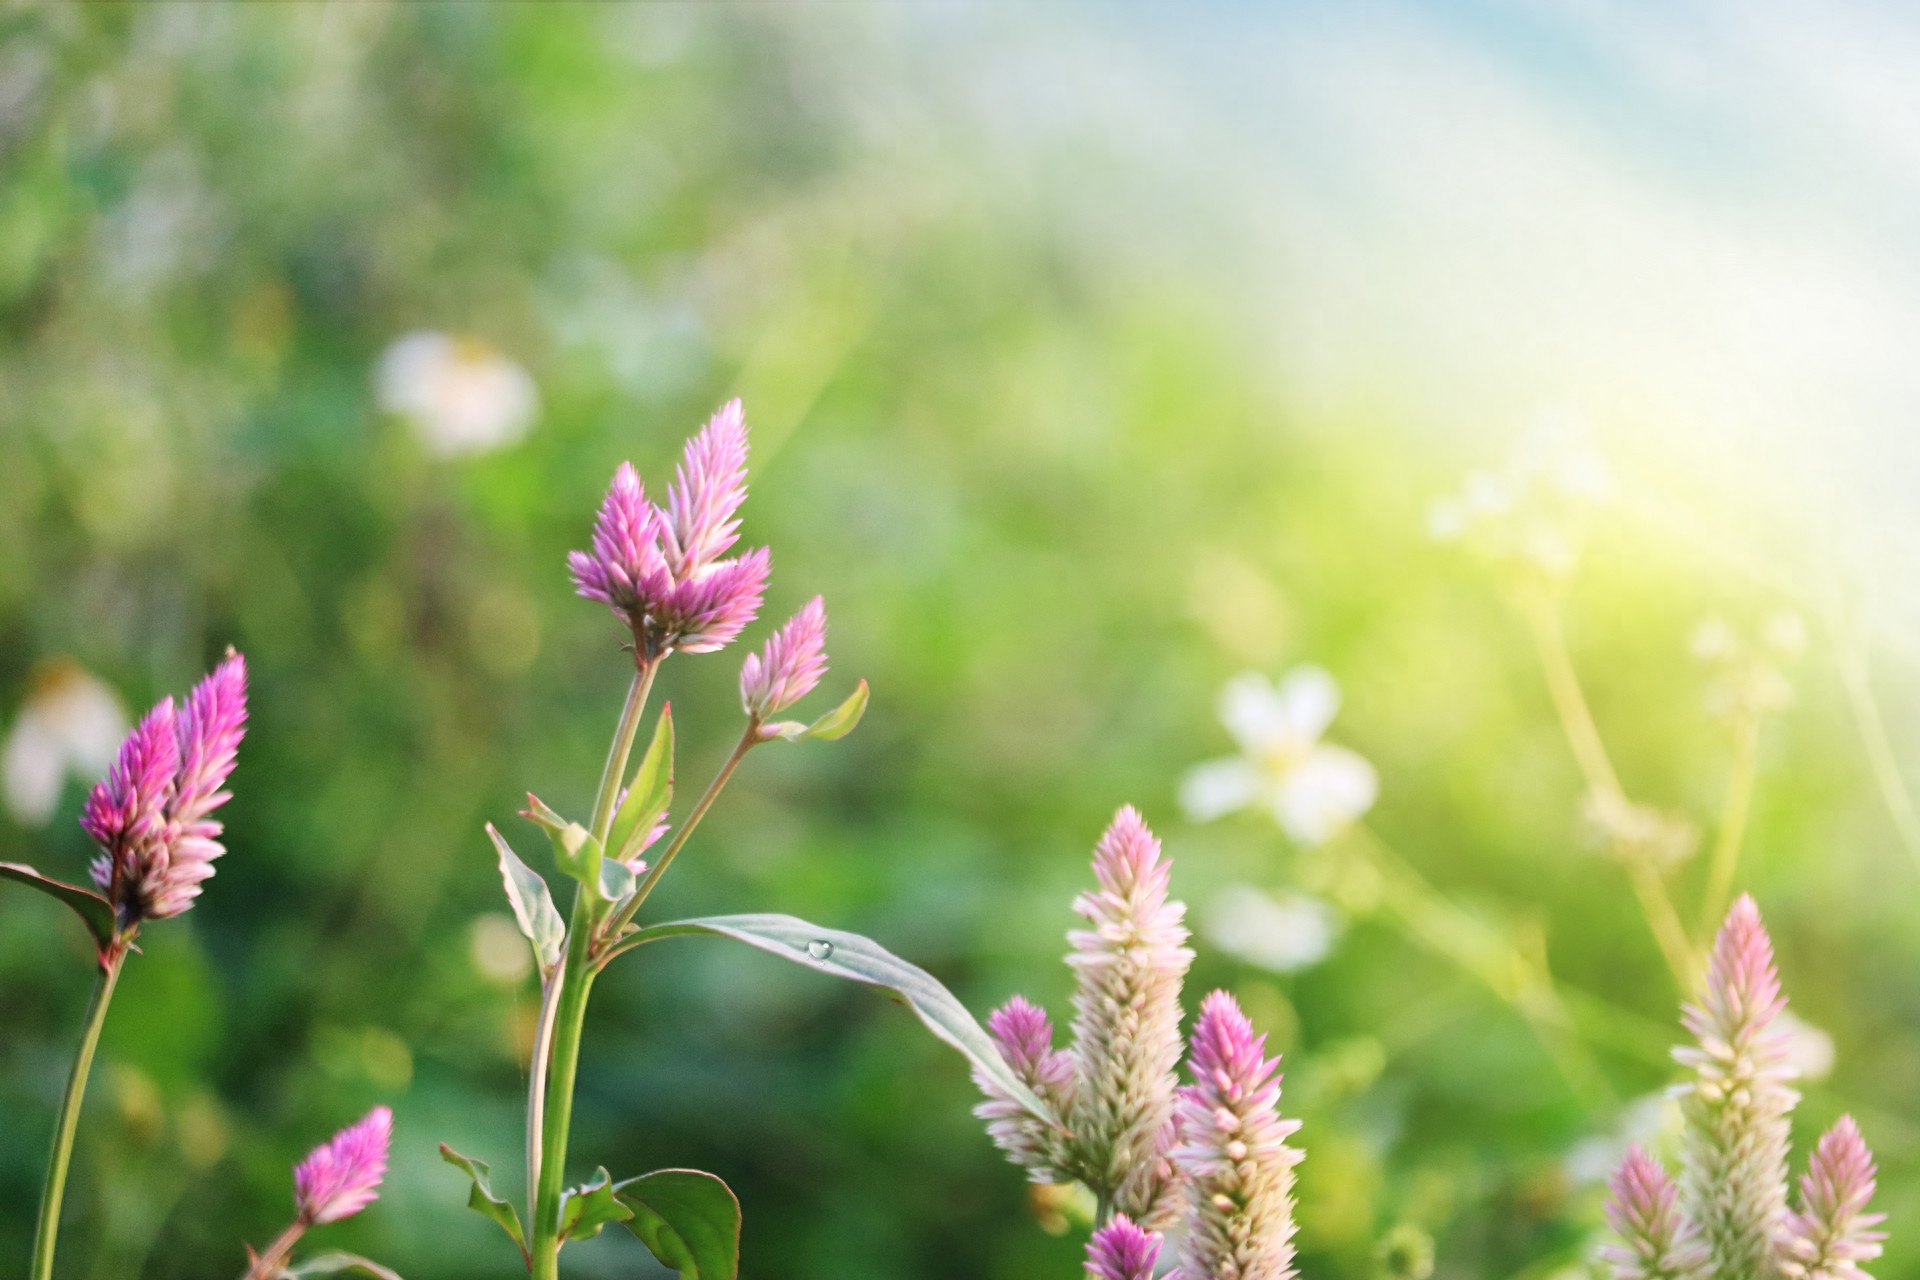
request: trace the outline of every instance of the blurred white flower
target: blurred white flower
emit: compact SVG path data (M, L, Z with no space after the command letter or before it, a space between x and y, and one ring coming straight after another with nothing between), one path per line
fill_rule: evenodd
M376 372L376 398L381 409L408 417L430 449L445 456L488 452L517 442L527 433L538 410L538 392L528 372L497 349L476 339L420 330L397 339L381 357Z
M1428 532L1437 540L1470 542L1500 561L1518 564L1553 581L1566 578L1579 558L1586 512L1609 497L1612 487L1609 472L1579 416L1566 411L1538 413L1498 473L1479 469L1467 475L1458 493L1433 503L1428 513Z
M11 815L23 826L37 827L50 820L69 773L89 782L107 771L129 726L124 710L112 690L73 660L64 658L47 663L37 676L0 750L0 792Z
M1245 884L1228 887L1213 900L1204 919L1204 933L1221 950L1251 965L1288 974L1314 965L1327 956L1341 929L1339 913L1328 903L1303 892L1289 890L1274 895Z
M1636 1144L1660 1157L1676 1146L1683 1128L1683 1119L1678 1100L1663 1091L1633 1099L1624 1106L1612 1132L1588 1137L1575 1144L1564 1159L1563 1166L1569 1179L1577 1185L1601 1183L1611 1176L1624 1159L1630 1146Z
M1293 839L1307 845L1319 845L1370 809L1378 795L1378 776L1371 764L1355 752L1319 741L1340 707L1340 693L1331 675L1315 665L1295 667L1276 687L1259 673L1243 673L1227 683L1218 704L1220 718L1242 750L1242 755L1203 763L1190 770L1182 781L1179 800L1192 821L1204 822L1247 807L1264 807Z
M1787 1061L1796 1071L1799 1079L1810 1082L1825 1080L1832 1073L1836 1057L1835 1044L1832 1035L1786 1010L1777 1016L1774 1025L1776 1030L1786 1035Z

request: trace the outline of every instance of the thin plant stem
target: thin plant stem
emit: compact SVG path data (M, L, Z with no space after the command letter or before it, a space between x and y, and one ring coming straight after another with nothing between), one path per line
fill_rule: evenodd
M581 885L576 891L546 1059L537 1060L530 1071L529 1142L539 1147L539 1169L532 1188L532 1236L529 1265L535 1280L555 1280L558 1274L559 1212L583 1025L593 973L589 965L595 901L591 886ZM660 659L642 659L624 705L603 770L593 810L592 836L605 844L631 750ZM545 1099L544 1111L537 1109L533 1098Z
M122 943L111 944L103 956L86 1017L85 1026L58 1117L37 1223L29 1280L51 1280L61 1209L75 1135L89 1076L108 1008L127 953Z
M1840 672L1860 734L1885 805L1903 844L1911 857L1920 863L1920 815L1903 780L1884 721L1870 683L1867 654L1864 643L1853 653L1842 643L1839 664Z
M1114 1206L1112 1193L1106 1191L1096 1192L1096 1207L1094 1221L1094 1226L1096 1230L1108 1224L1111 1220Z
M1626 805L1625 794L1593 717L1567 646L1557 607L1546 595L1535 593L1522 601L1547 681L1550 694L1570 748L1588 787L1610 802ZM1692 993L1697 963L1691 942L1659 871L1642 857L1630 855L1625 859L1633 890L1665 962L1682 993Z
M1735 725L1731 775L1711 862L1707 887L1703 899L1699 930L1703 939L1711 939L1728 907L1751 806L1757 768L1757 750L1761 719L1759 712L1748 710L1741 713Z
M537 1192L540 1178L544 1124L546 1081L559 997L564 981L562 971L556 970L543 975L541 1005L531 1057L526 1130L527 1194L530 1221L537 1213Z
M270 1280L281 1268L292 1249L309 1225L303 1218L297 1218L258 1256L246 1274L245 1280Z
M603 935L607 943L617 943L621 930L628 924L717 798L746 755L759 741L759 722L751 719L739 742L711 782L674 837L638 886L628 902L610 922Z

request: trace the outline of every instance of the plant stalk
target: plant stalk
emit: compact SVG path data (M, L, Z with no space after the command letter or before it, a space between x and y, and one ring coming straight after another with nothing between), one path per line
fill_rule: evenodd
M1708 884L1703 900L1700 927L1701 935L1709 944L1727 909L1750 811L1757 767L1757 747L1761 716L1757 711L1749 710L1741 714L1735 726L1731 776L1711 863Z
M713 779L675 836L637 887L631 898L611 922L606 933L606 942L615 943L619 940L619 933L631 920L714 802L746 755L760 740L758 734L760 721L751 720L732 753Z
M302 1216L297 1218L259 1255L247 1273L244 1280L269 1280L279 1271L292 1249L309 1225Z
M59 1113L38 1219L29 1275L30 1280L51 1280L60 1216L73 1145L88 1079L108 1008L127 954L124 944L116 941L102 958L80 1044Z

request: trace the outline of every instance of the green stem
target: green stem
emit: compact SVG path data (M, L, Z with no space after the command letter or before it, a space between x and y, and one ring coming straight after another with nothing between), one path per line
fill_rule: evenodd
M1702 936L1710 942L1728 906L1748 818L1755 783L1760 714L1752 710L1742 713L1735 727L1732 772L1712 859L1707 889L1703 899L1700 926Z
M589 965L596 899L590 887L583 884L576 890L558 998L553 1011L549 1051L544 1062L537 1058L530 1073L529 1146L539 1150L537 1176L530 1156L532 1231L530 1267L535 1280L556 1280L558 1274L559 1214L582 1030L593 973ZM647 698L661 659L640 662L609 750L592 813L592 835L604 845ZM544 1114L534 1099L545 1098Z
M543 974L541 1005L530 1065L526 1136L526 1154L527 1168L526 1189L530 1222L537 1214L537 1195L540 1178L544 1129L547 1077L559 996L564 987L562 974L556 971Z
M1839 665L1843 682L1884 803L1905 848L1916 861L1920 861L1920 816L1902 778L1889 735L1874 696L1869 678L1867 645L1864 640L1858 643L1858 652L1848 652L1849 646L1843 641Z
M83 1034L59 1114L37 1225L29 1280L51 1280L59 1221L73 1144L88 1079L106 1014L127 952L121 944L115 942L103 958L90 1003Z
M712 805L748 752L761 741L759 736L760 720L750 719L747 727L732 753L713 779L673 839L637 887L631 898L604 932L608 943L617 943L621 930L628 924Z
M296 1243L310 1224L302 1216L297 1218L261 1253L247 1273L245 1280L269 1280L278 1273Z

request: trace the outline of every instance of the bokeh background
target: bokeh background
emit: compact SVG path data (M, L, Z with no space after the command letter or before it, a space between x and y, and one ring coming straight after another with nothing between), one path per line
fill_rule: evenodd
M81 1138L60 1272L72 1277L232 1275L288 1215L290 1162L377 1101L397 1111L394 1167L377 1206L313 1239L377 1256L414 1280L515 1274L518 1262L435 1152L440 1140L493 1162L517 1197L523 1052L533 1008L481 824L508 828L527 788L567 811L586 806L627 676L606 612L570 595L562 564L621 458L663 480L682 440L725 398L743 395L756 442L745 536L775 548L774 617L820 591L832 614L830 694L869 678L874 707L852 738L756 753L649 911L781 910L870 935L940 975L980 1014L1018 989L1065 1012L1067 906L1111 810L1135 801L1163 834L1201 937L1188 997L1229 986L1287 1054L1287 1110L1303 1118L1301 1265L1310 1276L1438 1276L1585 1275L1619 1135L1655 1126L1680 994L1591 822L1505 558L1430 536L1432 505L1554 423L1580 422L1612 479L1578 514L1584 556L1558 587L1568 647L1628 792L1715 839L1734 757L1718 667L1695 656L1704 620L1757 636L1785 611L1802 620L1791 705L1765 717L1741 879L1768 915L1811 1057L1795 1152L1845 1109L1879 1152L1894 1234L1879 1276L1920 1272L1920 841L1903 780L1920 772L1914 492L1920 320L1920 30L1895 12L1796 4L1344 6L0 5L0 725L8 733L0 857L79 879L90 853L73 819L121 718L186 687L231 643L250 658L254 715L228 806L230 854L191 914L149 931L116 1001ZM746 1277L1064 1277L1079 1274L1074 1205L1036 1199L980 1132L963 1064L895 1005L717 942L685 941L630 957L596 988L572 1150L581 1173L692 1164L724 1175L744 1201ZM1375 911L1338 868L1368 855L1358 835L1308 856L1256 814L1196 825L1175 802L1185 769L1232 750L1213 705L1229 676L1323 664L1347 695L1331 734L1380 771L1369 831L1479 930L1551 965L1601 1085L1577 1090L1509 999ZM24 1265L46 1141L91 977L81 930L54 905L0 885L0 1270ZM737 651L668 664L685 776L703 777L735 734ZM1247 945L1247 889L1337 899L1287 919L1340 925L1324 948ZM635 1241L612 1232L567 1254L574 1275L661 1275ZM1691 925L1704 856L1670 874Z

